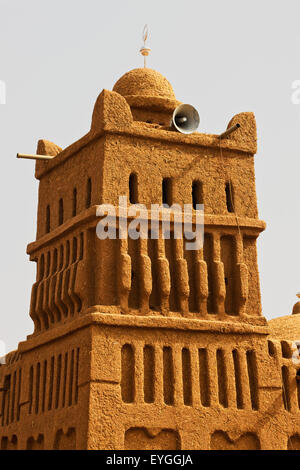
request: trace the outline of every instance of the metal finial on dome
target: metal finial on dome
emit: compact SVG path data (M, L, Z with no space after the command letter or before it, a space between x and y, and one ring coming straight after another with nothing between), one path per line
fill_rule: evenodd
M144 58L144 67L146 67L146 58L149 54L151 51L151 49L146 47L146 42L148 38L149 34L149 32L148 25L146 24L143 29L143 33L142 37L144 44L141 48L140 51Z

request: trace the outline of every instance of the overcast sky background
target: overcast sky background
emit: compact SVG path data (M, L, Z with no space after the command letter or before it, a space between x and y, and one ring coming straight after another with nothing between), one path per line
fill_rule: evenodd
M300 290L300 221L299 212L300 190L300 105L291 104L292 83L300 77L300 0L275 1L267 0L210 0L205 2L198 0L109 0L0 0L0 80L5 81L7 89L6 105L0 105L0 150L1 244L0 284L1 288L0 339L5 341L8 352L33 331L29 311L31 287L35 279L35 263L30 263L26 254L26 245L35 239L38 183L34 178L34 162L15 158L17 152L35 154L37 139L44 138L64 147L77 140L89 130L94 102L103 88L111 89L119 77L129 70L144 65L139 52L143 26L148 23L150 30L149 46L153 50L147 64L169 78L178 100L193 104L199 111L201 117L200 132L218 133L224 130L232 116L242 111L253 111L256 115L258 130L258 151L255 162L259 217L267 222L267 229L259 238L258 247L263 313L267 318L289 314Z

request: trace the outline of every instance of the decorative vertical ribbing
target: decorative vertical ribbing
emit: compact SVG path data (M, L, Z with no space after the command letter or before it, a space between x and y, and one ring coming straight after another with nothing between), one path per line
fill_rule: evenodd
M47 364L47 368L48 372L47 377L46 393L45 402L45 409L47 410L51 410L53 397L53 390L54 370L54 356L52 356L49 360Z
M131 288L131 259L128 253L128 239L120 239L120 258L119 281L119 297L121 312L124 313L128 313L128 303L129 295Z
M172 349L172 353L174 373L174 405L177 406L181 406L183 403L183 384L182 361L182 348L180 345L176 344Z
M238 299L239 315L242 316L245 314L245 308L248 297L248 269L247 265L243 261L243 240L239 233L236 237L236 254L237 264L236 268L238 285Z
M243 409L250 410L252 409L251 398L249 382L248 369L247 361L246 356L246 351L242 350L238 350L237 352L240 365L241 380L241 384L243 401Z
M292 366L292 369L289 369L289 378L290 394L291 413L296 413L299 411L298 402L297 377L296 379L295 375L295 370Z
M214 407L214 406L218 405L219 401L218 400L218 380L216 364L216 350L214 349L208 348L207 351L207 362L209 374L209 384L208 388L209 392L209 398L210 406Z
M36 311L41 323L41 327L43 330L49 328L49 321L47 313L43 310L44 285L44 280L46 276L45 257L44 253L43 255L42 253L40 260L41 265L40 270L40 279L37 287L36 300Z
M202 249L195 251L195 275L197 307L201 317L205 317L207 315L207 311L208 287L208 277L207 264L204 260L203 255L203 247Z
M80 352L80 348L76 348L78 349L75 349L75 355L74 374L74 404L76 404L78 403L79 393L79 370Z
M199 359L199 355L198 348L195 346L191 346L190 348L191 364L191 384L192 390L191 390L193 406L197 408L201 405L200 394L200 376Z
M228 396L227 392L228 388L227 386L228 382L228 376L226 364L225 360L224 351L223 349L217 349L216 354L216 360L218 379L218 398L219 404L225 408L228 408Z
M33 396L34 410L35 414L38 414L40 410L40 403L41 383L41 366L40 362L38 362L35 367L35 374L34 391Z
M59 267L58 251L56 247L53 252L52 259L52 265L51 270L52 274L49 283L49 309L53 312L55 321L57 323L61 321L61 314L55 302L55 288L57 281L57 275Z
M50 295L49 289L50 287L50 283L52 268L53 261L54 259L52 251L48 251L46 257L46 263L45 276L46 276L43 282L44 286L43 291L43 302L42 307L44 312L47 314L48 318L48 322L53 325L55 322L54 314L50 307L49 303Z
M42 282L44 277L45 271L45 257L42 253L38 260L38 281L36 284L36 289L35 302L34 309L38 318L39 318L40 323L41 327L41 330L44 330L46 326L46 323L43 317L43 314L40 307L41 302L41 298Z
M227 384L226 382L227 389L227 393L228 407L231 408L236 408L237 404L236 394L235 381L234 363L233 362L232 351L227 348L224 348L224 357L227 375Z
M154 348L155 348L155 403L159 404L163 404L164 402L163 380L163 352L162 347L160 344L156 344Z
M75 352L73 349L70 354L70 364L69 368L70 372L69 377L69 382L67 382L68 406L69 405L70 406L74 404L73 402L74 394L74 372L75 360L76 360L75 356Z
M63 302L66 306L66 312L65 316L69 318L72 314L74 310L74 306L72 300L69 295L68 286L69 288L70 272L70 266L72 258L73 245L72 240L67 240L66 245L66 262L64 270L62 274L62 300Z
M15 416L16 400L16 396L17 378L17 372L16 370L12 373L12 377L11 384L12 384L11 391L11 399L10 418L10 422L14 422L15 420Z
M187 317L192 316L189 312L189 293L190 295L189 280L187 262L183 255L183 238L179 239L174 239L175 244L176 262L175 260L176 283L176 287L177 293L179 300L180 310L183 316Z
M68 374L69 364L68 357L69 359L69 354L70 353L66 352L65 353L63 356L63 373L62 388L62 392L60 398L60 407L64 408L66 403L67 389L67 378Z
M140 303L141 313L145 314L149 313L149 300L152 290L152 281L151 264L151 260L148 254L148 244L147 239L140 238L139 242L140 250Z
M34 367L32 366L30 366L29 373L29 378L28 397L28 410L29 414L32 414L33 410L33 406L34 388Z
M284 409L288 411L291 411L290 389L290 379L289 368L285 365L284 364L281 368L282 380L282 398Z
M61 368L61 363L58 359L59 356L55 355L54 360L53 379L53 385L52 404L52 409L55 409L56 407L56 399L59 393L60 379L60 375L61 371L60 366Z
M55 388L54 405L56 410L59 406L60 399L61 393L61 386L63 381L62 372L62 356L60 353L57 357L56 385Z
M135 360L134 359L135 392L135 403L140 404L144 403L144 362L143 357L144 343L140 342L135 342L134 347L134 354Z
M21 402L22 383L22 370L21 367L18 371L17 386L17 396L16 401L17 399L16 406L16 420L18 421L20 420Z
M68 295L72 304L71 316L73 316L79 312L81 308L81 300L75 290L75 286L78 266L80 261L80 244L81 242L80 237L74 237L72 244L72 251L71 264L69 270L69 274Z
M93 230L85 230L77 236L77 242L78 248L77 259L72 269L71 282L70 286L72 291L72 298L75 304L75 314L79 314L83 310L94 304L94 287L92 290L91 286L94 286L95 277L94 274L94 268L95 258L94 254L95 240L95 235Z
M171 288L170 271L169 267L169 263L165 255L165 243L164 239L160 238L157 240L158 244L158 267L160 290L160 304L162 314L167 315L169 311L169 299Z
M41 370L41 409L42 413L44 413L46 409L46 395L47 387L48 369L48 365L47 360L45 360L41 362L42 369Z
M214 279L216 287L216 294L217 298L216 299L217 313L221 314L221 318L225 312L225 304L226 290L224 274L224 266L221 260L221 255L220 238L219 234L215 233L213 235L213 255L214 263L213 261L214 271Z
M62 320L67 314L67 310L66 306L62 300L62 294L63 276L64 270L67 264L67 260L66 245L62 243L60 246L59 251L59 269L57 275L57 280L55 288L55 293L54 297L55 299L55 303L60 313L60 316Z
M41 321L36 311L36 304L37 292L39 281L36 281L33 285L31 290L30 309L30 316L34 324L34 333L41 331ZM39 265L39 263L37 263L37 268Z

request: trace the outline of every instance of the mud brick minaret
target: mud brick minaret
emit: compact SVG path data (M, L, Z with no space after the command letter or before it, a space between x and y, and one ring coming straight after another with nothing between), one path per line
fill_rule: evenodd
M28 253L37 266L37 278L32 290L30 312L35 331L15 351L6 355L6 364L0 367L0 449L300 449L300 388L292 358L292 341L300 337L300 314L289 316L267 323L261 312L260 291L255 241L266 224L258 218L253 157L256 152L256 125L253 113L242 113L233 117L229 126L239 123L241 128L221 141L218 136L199 133L184 135L170 127L172 113L178 104L171 85L161 74L151 69L144 68L130 71L117 82L112 91L103 90L95 104L90 132L64 150L45 140L39 141L37 153L56 157L51 160L36 162L36 177L39 181L37 239L28 246ZM96 234L98 205L107 203L117 206L120 195L127 195L129 204L140 203L150 207L151 203L205 204L205 237L203 249L188 252L182 239L134 240L130 239L100 240Z

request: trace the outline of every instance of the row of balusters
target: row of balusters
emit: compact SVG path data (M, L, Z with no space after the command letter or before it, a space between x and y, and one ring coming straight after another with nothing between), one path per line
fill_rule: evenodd
M204 318L209 314L215 314L242 315L246 309L246 302L248 301L248 310L257 316L257 299L259 295L256 287L256 253L255 238L245 236L242 241L240 237L228 235L221 236L217 234L205 233L203 249L195 250L187 250L185 239L160 239L120 240L120 255L119 300L122 311L137 310L145 314L152 310L160 312L164 314L170 311L179 312L184 316L189 316L193 312ZM251 276L247 275L251 268Z
M187 250L185 240L172 238L168 239L121 239L110 245L108 240L101 240L104 250L107 242L106 251L115 251L115 254L105 258L108 264L95 265L93 258L89 267L90 278L85 280L87 285L96 275L95 270L101 269L114 273L110 286L96 286L101 291L114 291L113 283L117 283L116 292L106 304L119 305L123 313L136 310L145 315L151 311L165 314L172 312L179 312L184 316L195 315L206 319L211 314L242 315L247 310L257 315L257 296L258 298L255 261L255 238L246 236L241 241L241 237L205 233L203 249L197 250ZM78 265L83 258L84 246L84 234L82 233L39 255L37 262L37 280L32 289L30 314L35 324L35 332L45 330L67 318L71 318L81 311L84 299L75 288ZM247 272L253 268L250 277ZM93 250L89 243L88 249ZM95 247L101 251L101 246Z
M38 415L53 410L61 409L67 407L78 404L78 379L79 357L80 349L76 348L38 362L34 365L30 366L29 371L28 383L25 388L28 390L28 400L22 404L28 406L28 414L33 414ZM5 376L2 393L1 408L1 425L4 426L20 420L21 404L21 392L22 388L25 384L22 383L22 370L19 366L15 371L10 374Z
M32 288L30 314L35 326L35 332L48 329L53 325L60 322L66 318L72 317L81 311L82 305L82 300L75 290L75 285L77 273L78 265L83 258L84 248L84 235L82 232L79 236L75 236L62 242L59 246L48 250L47 252L41 254L37 261L37 280Z
M210 407L219 405L225 408L233 408L251 410L258 410L259 405L256 356L255 350L228 349L222 348L214 350L206 348L154 345L136 343L123 345L121 353L122 363L121 393L124 403L159 403L172 406L180 405Z

